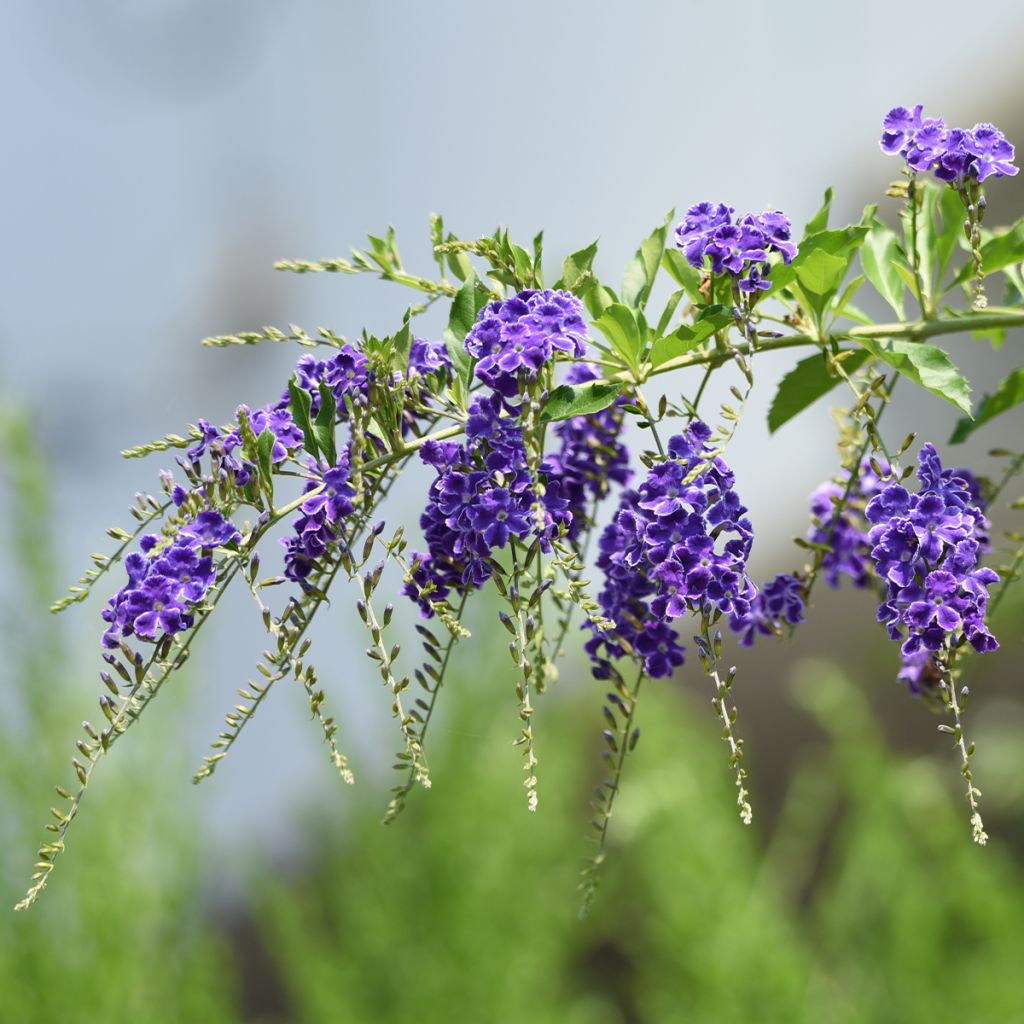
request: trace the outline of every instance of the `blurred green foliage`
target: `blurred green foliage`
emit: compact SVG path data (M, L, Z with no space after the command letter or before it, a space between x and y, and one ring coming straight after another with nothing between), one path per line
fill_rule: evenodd
M548 701L538 742L545 755L541 809L536 818L521 814L505 727L480 679L464 679L448 697L456 707L434 738L433 789L416 800L393 830L381 830L368 803L338 827L321 829L312 845L320 853L310 871L294 882L267 889L260 918L270 959L280 970L281 1003L296 1021L431 1021L474 1020L553 1022L911 1022L1024 1020L1024 1003L1017 968L1023 949L1024 878L1006 847L972 845L958 797L940 760L904 758L886 747L859 691L827 663L804 663L797 673L793 695L821 724L828 743L806 756L790 785L780 818L766 847L737 821L734 796L708 710L682 698L676 686L651 687L641 706L642 739L627 770L603 885L587 921L576 920L574 890L585 820L585 777L598 760L597 723L591 699Z
M506 661L496 649L492 661L457 659L429 751L434 787L415 793L404 816L388 829L379 825L388 785L365 771L355 791L338 786L335 803L310 808L305 860L284 876L250 857L204 864L200 832L183 807L188 775L167 738L185 727L167 702L104 771L59 882L27 914L0 913L0 1020L3 1024L246 1021L262 1024L506 1021L570 1024L643 1024L759 1021L916 1024L1024 1021L1018 965L1024 950L1024 874L1008 844L1021 819L993 822L993 843L983 850L971 843L948 758L912 758L888 748L860 690L827 663L803 663L794 674L792 696L819 724L819 742L801 750L776 821L743 828L711 711L676 683L649 687L640 704L641 738L616 807L603 883L588 920L578 921L576 884L585 841L587 801L600 769L599 706L592 683L576 694L564 684L546 697L535 720L543 771L539 814L523 811L517 754L509 742L515 700L495 680ZM66 633L42 612L55 590L44 471L24 419L5 418L3 636L6 673L0 703L0 829L7 851L0 877L8 905L19 895L50 782L70 774L64 736L93 699L93 646L76 659L61 648ZM204 888L241 869L249 904L215 914ZM1015 731L978 736L994 763L1021 765Z

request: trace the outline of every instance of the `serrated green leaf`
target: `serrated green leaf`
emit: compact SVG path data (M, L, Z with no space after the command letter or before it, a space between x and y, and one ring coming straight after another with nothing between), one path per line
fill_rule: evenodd
M590 245L570 255L563 261L562 276L558 286L577 294L581 286L585 289L594 280L592 266L598 247L598 242L596 241Z
M894 311L901 320L905 319L905 293L904 280L896 265L903 262L898 239L894 231L880 221L874 220L860 250L860 259L865 274L876 290Z
M973 419L963 418L959 420L951 437L950 443L961 443L977 429L998 415L1024 402L1024 368L1018 368L1001 381L994 393L983 397L979 403Z
M337 452L335 432L335 426L337 415L337 403L332 389L325 381L321 381L319 387L321 398L320 408L313 424L313 429L317 444L324 458L329 466L337 465Z
M799 251L791 264L780 263L773 266L771 273L772 288L765 293L766 297L774 294L787 287L796 280L799 269L805 263L818 251L839 258L846 258L848 263L853 254L862 244L868 232L870 220L874 217L875 207L867 207L861 222L838 229L823 230L807 237L800 242Z
M305 449L315 459L319 459L319 450L311 420L312 396L299 382L297 375L293 375L288 384L290 400L290 409L293 421L297 424L303 435Z
M837 291L846 273L850 259L833 255L819 248L814 250L796 266L796 277L804 293L808 298L812 307L820 316L828 302Z
M804 230L804 238L827 229L830 212L833 199L833 189L830 187L825 190L822 207L817 212L807 223Z
M917 384L960 408L967 415L971 415L970 386L966 379L944 351L933 345L897 339L884 340L856 337L857 343Z
M488 301L487 296L479 286L475 275L471 275L453 299L449 317L448 330L457 342L462 343L476 321L480 310Z
M615 352L619 354L627 366L634 371L639 368L639 356L645 341L636 315L632 309L621 303L612 303L594 322L594 326L606 337Z
M624 389L622 384L597 381L593 381L578 385L561 385L552 391L542 409L541 416L545 422L554 422L577 416L591 414L605 409L615 401Z
M819 354L800 361L782 380L768 412L767 420L770 433L774 433L780 427L826 394L842 381L840 377L829 375L824 357ZM855 353L843 362L846 373L851 374L871 357L867 351Z
M703 310L697 320L691 325L684 324L671 334L656 339L652 344L648 360L655 367L695 349L717 331L733 323L734 319L732 312L722 306L712 306Z
M410 311L407 311L402 327L393 337L391 346L395 361L391 365L403 368L407 365L412 342L412 335L410 317Z

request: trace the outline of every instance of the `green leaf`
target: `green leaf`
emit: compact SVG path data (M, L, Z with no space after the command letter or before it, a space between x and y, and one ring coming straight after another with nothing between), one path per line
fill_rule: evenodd
M455 373L468 388L472 373L472 359L466 351L463 343L465 338L476 321L480 311L490 299L488 293L480 286L475 273L470 273L465 283L453 299L449 317L449 323L444 333L446 347Z
M979 403L973 419L965 418L959 420L949 443L961 443L977 429L998 415L1024 402L1024 368L1019 368L1007 376L998 386L993 394L984 396Z
M552 390L540 414L545 422L559 421L572 417L591 414L605 409L615 401L624 389L622 384L597 381L593 381L578 385L562 385Z
M319 459L319 450L311 419L312 396L299 382L297 375L293 375L288 384L290 400L290 409L293 421L297 424L303 435L305 449L315 459Z
M967 414L971 415L970 387L966 379L944 351L933 345L897 339L882 340L857 337L856 342L915 383L950 402Z
M488 301L488 296L478 285L475 275L470 277L454 297L449 316L448 330L457 342L462 343L475 323L479 312Z
M823 205L819 210L808 222L803 233L805 238L826 229L833 199L833 190L830 186L824 193Z
M660 337L665 334L668 329L675 312L686 293L682 288L672 293L666 304L655 330L656 337Z
M772 288L764 294L765 297L775 294L785 288L797 279L799 268L817 252L840 258L846 257L848 263L853 254L862 244L868 232L870 220L874 217L874 207L867 207L862 222L839 229L823 230L807 237L800 242L798 254L790 264L779 263L773 266L771 273Z
M570 255L563 262L562 277L556 286L569 290L575 294L580 294L594 279L592 268L598 247L598 242L596 241L590 245Z
M665 252L666 236L674 211L670 211L661 225L655 229L641 244L634 257L627 266L624 273L621 290L622 303L634 308L643 308L649 296Z
M622 358L627 367L635 371L639 366L639 356L645 341L641 333L641 328L634 311L627 306L620 303L612 303L594 322L594 326L605 336L613 348Z
M313 431L315 435L317 444L327 464L332 467L337 464L337 452L335 432L335 426L337 415L337 403L332 389L324 380L320 384L321 405L313 425Z
M1010 228L1004 232L991 236L981 247L983 271L988 274L1007 266L1024 262L1024 218L1021 218ZM953 285L961 284L972 276L973 266L969 261L954 278Z
M410 319L412 311L407 311L403 324L392 340L392 350L397 358L391 365L400 367L404 369L407 365L412 342L412 336Z
M585 305L593 318L598 318L613 304L618 301L616 295L611 289L603 285L595 283L592 287L586 289L583 296Z
M927 181L922 189L922 199L918 214L916 247L919 255L921 283L925 305L930 308L935 285L935 272L938 261L938 238L936 226L936 213L940 192L939 188ZM903 216L907 252L909 252L911 243L910 235L911 219L908 212L904 209Z
M807 408L841 382L841 377L829 375L824 357L819 354L800 361L782 380L770 407L767 419L770 433L777 431L782 425ZM867 361L870 353L861 351L844 360L843 367L848 374L852 373Z
M276 436L270 428L266 426L257 439L257 455L260 472L266 492L272 501L273 495L273 449L276 442Z
M704 302L704 297L700 294L701 273L689 264L682 253L678 249L670 248L665 251L662 261L662 265L666 271L686 292L693 302Z
M655 367L695 349L717 331L734 322L733 312L722 306L712 306L706 308L692 325L683 325L671 334L656 339L652 344L648 362Z
M837 300L834 307L834 315L838 317L843 315L850 304L853 298L866 281L865 275L859 275L851 280Z
M936 242L936 249L938 260L938 280L940 284L954 252L964 241L963 227L966 211L958 193L953 188L944 187L938 201L937 211L941 218L942 224L937 233Z
M534 282L539 289L543 287L542 271L543 253L543 239L544 233L542 229L533 239L533 264Z
M831 297L837 292L849 265L849 259L832 255L820 248L812 251L796 268L796 277L803 291L811 303L813 309L820 316Z
M860 252L861 263L866 275L880 295L889 305L901 320L905 320L904 287L904 280L895 266L903 261L898 239L894 231L876 219L872 224Z

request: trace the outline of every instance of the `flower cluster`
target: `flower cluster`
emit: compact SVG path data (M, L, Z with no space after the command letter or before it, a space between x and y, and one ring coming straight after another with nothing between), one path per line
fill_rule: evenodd
M902 654L910 660L968 641L979 653L994 650L999 646L984 622L989 585L999 579L991 569L978 567L979 557L987 545L987 521L972 494L971 484L955 470L944 470L933 445L925 444L919 454L918 477L922 488L914 495L898 484L890 483L869 502L865 513L872 526L869 536L875 570L887 589L877 617L887 626L890 638L902 640Z
M293 535L280 541L285 548L285 576L300 583L307 579L317 566L318 561L327 551L330 545L340 539L339 529L344 519L353 512L352 500L356 493L349 484L350 460L349 451L346 447L340 454L336 465L325 470L310 459L310 469L319 475L319 483L311 480L304 491L310 496L302 503L298 516L293 524Z
M713 455L707 444L711 431L702 421L693 422L686 433L669 439L667 461L654 465L638 489L625 491L615 518L601 535L598 565L605 573L605 585L598 598L605 615L617 624L613 635L597 634L586 644L598 678L608 675L609 661L632 650L642 657L648 676L667 677L683 660L684 650L670 621L691 611L747 616L756 591L745 570L754 532L734 488L734 475L722 458Z
M214 548L241 540L240 534L230 521L214 510L204 510L179 529L168 545L156 535L145 535L140 542L141 551L129 554L124 560L129 582L109 602L101 617L109 624L103 635L103 645L109 648L116 648L122 639L134 634L146 640L158 640L158 633L173 635L193 626L193 609L202 602L215 580L215 571L211 552Z
M799 578L791 574L779 574L754 595L746 613L734 612L729 621L730 628L740 636L740 643L744 646L751 647L757 634L767 635L777 634L784 625L794 626L803 621L805 607L804 584Z
M922 117L923 106L919 104L912 109L897 107L889 111L884 120L880 146L885 153L902 155L913 172L933 172L936 178L962 186L969 179L981 182L992 176L999 177L1016 175L1019 169L1013 164L1015 148L993 124L979 123L971 129L947 128L944 119Z
M890 473L889 467L883 464L878 467L887 475L881 478L872 466L870 460L864 459L855 480L850 481L851 471L845 468L839 481L828 481L813 492L810 499L811 526L807 535L808 541L822 549L820 568L830 586L837 588L842 575L850 576L855 587L866 588L871 578L870 546L865 511L867 504L884 485Z
M543 461L539 473L545 485L539 498L528 465L521 427L512 418L502 417L502 396L477 397L470 405L465 443L428 441L420 448L421 459L437 471L420 521L429 552L416 554L412 581L407 583L404 592L419 602L425 618L433 614L432 603L444 599L452 589L460 594L481 586L491 575L491 553L505 547L512 539L527 541L538 536L546 550L551 538L569 524L571 517L552 463Z
M410 377L415 375L424 376L435 374L442 370L450 371L452 367L451 360L446 346L443 341L432 341L416 338L412 343L409 354L408 367Z
M571 516L568 529L568 537L573 540L580 535L593 512L593 506L609 492L611 482L625 487L631 477L628 448L619 440L623 425L623 415L619 407L626 399L620 398L615 406L596 413L570 418L559 423L555 430L560 443L558 449L548 457L549 470L558 479ZM574 364L566 378L569 384L579 384L598 379L596 371L588 364Z
M742 291L751 292L770 289L769 274L770 270L769 255L778 252L785 263L791 262L797 253L797 246L791 239L791 222L781 211L769 211L759 214L747 214L733 222L734 208L718 203L702 202L691 207L675 232L677 244L693 267L703 270L708 260L713 274L727 273L736 279Z
M465 339L465 348L477 361L474 373L481 381L508 400L516 398L525 382L535 379L542 367L550 363L559 351L576 359L585 355L587 329L581 302L569 292L548 290L525 290L513 297L486 305Z

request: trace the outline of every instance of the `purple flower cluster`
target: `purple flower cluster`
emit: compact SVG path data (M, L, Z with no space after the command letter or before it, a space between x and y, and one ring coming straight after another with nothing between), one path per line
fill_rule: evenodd
M353 510L352 499L356 492L349 484L350 462L349 449L341 450L337 464L325 470L310 460L310 468L319 474L320 482L310 481L304 490L309 496L301 505L298 517L293 524L293 535L280 541L285 548L285 576L300 583L307 579L317 566L318 561L340 537L340 528L343 521Z
M442 370L450 371L452 363L444 341L431 341L423 339L415 339L412 343L409 354L408 367L410 376L416 375L423 376L435 374Z
M979 558L987 544L987 522L973 495L971 483L955 470L944 470L933 445L925 444L919 454L918 478L922 487L915 495L897 483L890 483L870 500L865 513L872 526L869 536L875 570L887 589L877 617L887 626L890 638L901 640L904 658L917 660L950 644L956 646L967 640L979 653L994 650L999 646L984 622L989 585L999 579L991 569L978 567Z
M780 574L762 588L751 600L749 610L745 615L737 612L730 617L730 628L740 636L740 643L744 646L751 647L757 634L768 635L777 634L784 625L794 626L803 621L805 608L804 583L792 574Z
M622 431L623 417L621 411L614 406L596 413L570 418L559 423L555 430L560 442L558 450L548 457L549 471L558 479L571 516L568 528L569 539L575 539L584 530L588 516L588 506L606 496L612 482L624 487L631 477L628 448L619 440ZM599 378L592 366L580 363L571 367L566 379L571 384L581 384ZM617 405L626 401L620 398Z
M821 570L830 586L836 589L842 575L849 576L857 588L867 587L871 576L870 548L865 511L868 502L885 484L885 480L874 471L869 460L864 459L856 479L850 486L850 469L845 469L841 481L828 481L813 492L810 498L812 525L807 534L809 542L826 548L821 561ZM845 494L846 499L841 510L837 508ZM888 467L882 464L881 468L888 476Z
M598 566L605 572L605 585L598 598L605 615L616 623L613 634L596 634L587 644L597 678L608 676L610 660L633 650L643 659L646 672L653 678L668 676L684 659L684 650L670 621L692 611L748 616L756 590L745 571L754 532L734 488L734 475L722 458L713 456L707 444L711 431L702 421L693 422L686 433L669 439L667 460L654 466L637 489L624 492L617 514L601 536Z
M909 168L915 172L932 171L937 179L961 185L968 179L983 181L993 175L997 177L1017 175L1018 169L1013 163L1015 148L993 124L979 123L971 129L947 128L943 118L923 118L920 104L911 109L899 106L889 111L884 120L880 146L885 153L902 155Z
M193 609L202 602L215 580L215 570L211 553L213 548L241 540L238 530L217 511L205 510L182 527L168 545L162 547L158 535L145 535L140 542L141 551L129 554L124 560L129 582L109 602L101 617L109 624L103 635L103 645L109 648L117 647L121 639L134 634L148 640L158 640L158 633L173 635L193 626Z
M769 274L770 270L769 254L778 252L785 263L791 262L797 253L797 246L791 239L791 222L781 211L766 211L760 214L747 214L733 222L734 208L718 203L702 202L691 207L675 232L677 244L693 267L703 270L708 260L713 274L728 273L738 280L739 288L747 293L770 288Z
M502 418L502 396L496 395L474 399L470 407L465 443L429 441L420 448L421 459L437 471L420 521L429 552L415 554L414 582L407 584L403 592L419 602L425 618L432 614L431 601L443 600L451 591L462 593L482 585L491 576L491 552L505 547L511 540L530 541L538 535L544 545L570 522L571 516L552 462L543 461L539 473L545 485L543 496L539 500L528 465L521 428L511 418ZM426 597L420 591L430 583L432 590Z
M465 338L465 348L477 361L474 373L481 381L507 399L517 398L524 382L535 379L541 368L552 362L558 351L577 359L585 355L587 328L581 303L570 292L546 290L526 290L511 298L489 304L481 310L479 317Z

